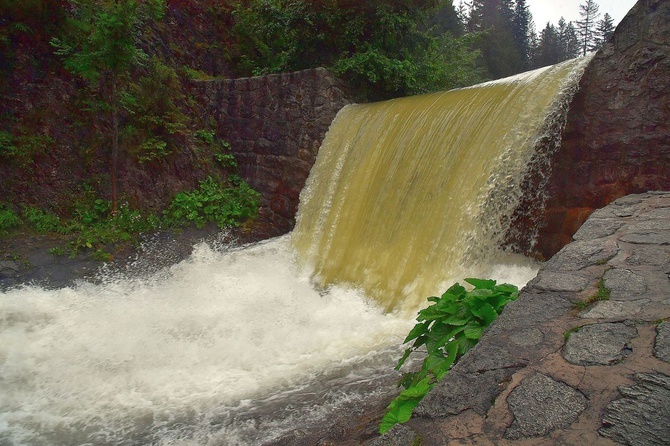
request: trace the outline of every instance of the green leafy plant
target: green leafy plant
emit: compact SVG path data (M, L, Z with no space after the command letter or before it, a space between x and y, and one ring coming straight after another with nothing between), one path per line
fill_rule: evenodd
M22 222L17 212L12 209L0 204L0 232L4 232L10 229L20 226Z
M65 233L69 231L63 221L56 215L38 208L30 206L24 206L22 213L25 219L37 232L42 234L50 232Z
M230 186L216 181L211 176L200 182L198 189L177 194L171 204L164 212L164 220L168 225L177 226L192 223L201 228L208 222L216 222L219 227L237 226L242 221L255 217L258 211L260 195L248 186L248 184L236 176L231 176L229 180Z
M475 287L469 291L458 283L449 288L441 297L429 297L428 300L434 304L418 312L417 323L405 339L403 343L413 342L398 362L396 370L400 369L412 353L424 348L426 354L420 370L404 373L398 384L405 388L389 405L380 425L380 433L385 433L396 424L408 421L414 409L435 385L440 380L445 376L456 361L478 342L484 331L498 316L509 302L517 299L519 290L516 286L507 284L495 285L497 281L469 278L465 282Z

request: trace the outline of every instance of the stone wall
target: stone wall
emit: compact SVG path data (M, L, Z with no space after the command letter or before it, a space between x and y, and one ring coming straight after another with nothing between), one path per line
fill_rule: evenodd
M521 234L538 233L537 244L533 247L529 240L514 240L522 250L548 259L571 240L572 236L593 211L626 194L670 189L670 76L670 0L640 0L618 26L612 39L594 56L581 79L579 89L570 106L567 123L562 135L561 147L554 156L546 193L547 200L543 212L529 218L517 218L516 232ZM532 208L529 202L522 202L519 210ZM536 226L533 231L526 227L532 219ZM527 193L527 200L534 200L535 193ZM531 181L528 186L532 192L535 187Z
M229 142L240 168L240 174L251 186L262 194L262 220L269 225L267 236L272 236L287 232L292 228L299 201L299 196L329 125L342 107L350 102L343 84L323 68L304 71L250 78L222 80L200 81L194 84L195 94L216 122L218 136Z

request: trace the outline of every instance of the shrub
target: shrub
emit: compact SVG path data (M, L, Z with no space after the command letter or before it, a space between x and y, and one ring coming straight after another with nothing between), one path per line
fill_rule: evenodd
M396 370L400 369L411 353L424 346L427 354L419 371L404 373L398 385L406 388L390 404L380 426L380 433L385 433L396 424L408 421L414 409L439 380L443 378L457 360L478 342L486 327L494 321L508 303L518 297L518 287L507 284L496 285L496 281L469 278L464 280L475 287L469 292L457 282L440 297L431 297L427 299L434 304L418 312L417 322L403 343L414 341L411 347L407 349L397 365Z
M201 228L208 222L216 222L219 227L237 226L240 222L257 216L259 201L259 194L248 186L248 184L236 176L229 177L230 187L216 181L210 177L200 182L198 189L177 194L171 204L164 212L164 222L172 226L177 226L192 223Z

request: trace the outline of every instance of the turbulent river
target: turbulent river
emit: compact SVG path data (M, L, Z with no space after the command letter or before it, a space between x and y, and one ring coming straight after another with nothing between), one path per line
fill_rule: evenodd
M520 183L540 141L547 140L547 124L566 103L586 62L574 61L461 90L344 108L333 123L302 195L296 229L287 236L244 247L201 243L186 260L151 273L103 273L96 281L60 289L24 286L0 293L0 446L135 445L262 445L295 431L322 428L335 421L363 415L372 402L384 401L395 392L393 367L418 309L426 305L426 299L465 277L488 277L522 286L536 274L537 265L521 256L502 253L497 247L509 215L518 201Z

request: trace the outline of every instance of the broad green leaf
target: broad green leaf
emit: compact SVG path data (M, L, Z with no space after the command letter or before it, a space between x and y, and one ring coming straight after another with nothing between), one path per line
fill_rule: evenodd
M464 332L465 336L469 339L475 340L479 340L484 330L484 327L477 324L472 323L467 325L464 328Z
M398 362L394 369L397 370L399 370L402 366L413 350L411 348L407 348L409 349L406 349L403 355L399 361Z
M488 326L496 319L498 315L495 309L491 305L484 303L479 309L475 310L473 309L472 311L474 315L482 319L484 323L484 326Z
M430 324L429 322L423 322L425 323L420 323L415 325L403 342L403 343L407 343L412 340L420 336L421 335L426 333Z
M493 290L496 284L496 280L484 279L470 278L466 278L465 281L466 282L472 285L477 289L486 289Z
M518 294L518 287L514 285L508 284L504 283L506 284L500 284L495 287L496 291L498 291L511 295Z
M450 287L446 292L442 294L442 298L444 298L449 295L454 296L460 296L466 293L466 289L458 283L456 283Z
M490 289L474 289L468 293L468 296L471 297L479 299L485 299L492 295L493 295L493 291Z

